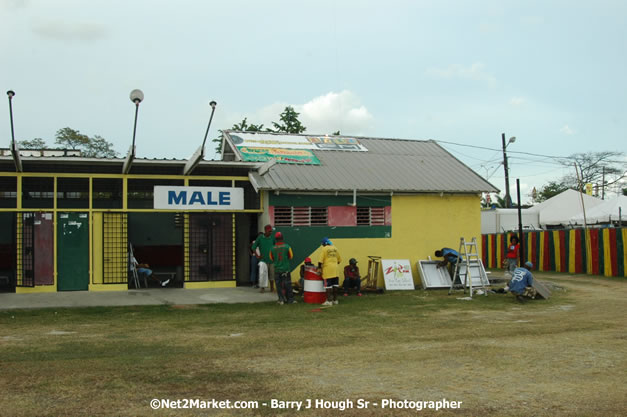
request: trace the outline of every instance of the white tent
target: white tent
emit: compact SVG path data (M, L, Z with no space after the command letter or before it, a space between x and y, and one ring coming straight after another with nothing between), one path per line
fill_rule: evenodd
M586 213L594 207L603 203L603 200L583 194L573 190L569 189L535 206L528 209L531 212L537 212L539 216L539 223L541 227L560 225L569 225L572 217L577 215L583 212L582 201L582 195L584 202Z
M620 216L623 222L627 223L627 196L620 196L614 199L603 201L602 204L597 205L589 209L586 209L586 220L588 224L605 223L618 221ZM583 224L584 220L583 212L581 212L571 218L571 223Z
M517 231L519 227L518 218L518 209L498 209L484 210L481 211L481 234L500 233L510 231ZM521 210L523 229L530 230L540 229L537 212L531 212L527 209Z

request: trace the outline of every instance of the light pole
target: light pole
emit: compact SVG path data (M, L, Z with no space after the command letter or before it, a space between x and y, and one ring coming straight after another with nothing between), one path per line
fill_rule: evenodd
M13 149L15 144L14 129L13 119L12 108L12 99L15 95L15 91L10 90L6 92L8 97L9 102L10 118L11 131L12 139L12 147Z
M217 103L212 100L209 104L212 109L210 117L204 138L202 144L194 153L188 160L183 170L183 175L190 175L197 165L203 160L204 156L204 148L214 114Z
M15 141L14 128L12 108L12 100L15 95L15 91L9 90L8 89L7 94L9 102L10 117L11 133L11 153L13 157L17 172L22 172L22 163L20 157L18 144Z
M132 145L133 152L134 154L135 144L136 129L138 114L139 104L143 101L144 97L144 95L142 91L138 89L135 89L131 91L130 95L130 99L134 104L135 102L136 107L133 132Z
M204 149L205 143L208 135L213 116L214 116L215 109L217 104L216 101L212 101L209 103L212 109L210 117L207 128L202 145L203 151Z
M130 94L130 99L136 106L133 132L132 143L131 147L130 147L122 167L122 174L129 174L135 155L135 144L136 130L138 114L139 104L144 100L144 95L142 91L138 89L133 89Z
M506 147L511 143L515 142L516 137L510 137L507 143L505 141L505 133L502 133L502 142L503 158L503 162L505 174L505 185L506 189L505 202L506 208L511 208L512 203L510 193L509 182L508 161L506 151Z

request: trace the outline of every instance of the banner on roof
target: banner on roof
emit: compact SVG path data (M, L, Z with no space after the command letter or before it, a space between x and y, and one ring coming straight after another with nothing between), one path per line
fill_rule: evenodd
M295 135L270 134L266 133L247 133L237 132L235 133L229 133L232 143L239 149L244 147L251 148L259 148L313 150L356 151L367 151L367 148L360 144L356 138L337 136L317 136Z
M264 162L274 158L279 163L290 163L299 164L320 165L320 161L318 159L311 151L307 150L286 149L272 148L240 147L238 147L243 161L252 162Z

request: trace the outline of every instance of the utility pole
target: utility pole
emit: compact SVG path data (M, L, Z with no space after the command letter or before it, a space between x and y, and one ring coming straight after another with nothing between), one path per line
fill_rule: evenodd
M602 169L602 186L601 184L602 190L602 200L604 200L605 190L605 166L603 166Z
M505 191L506 193L505 198L505 202L506 208L511 208L512 202L510 193L509 180L508 161L506 152L506 148L508 144L515 141L515 137L510 138L506 145L505 138L505 133L502 133L502 142L503 158L503 162L505 174Z

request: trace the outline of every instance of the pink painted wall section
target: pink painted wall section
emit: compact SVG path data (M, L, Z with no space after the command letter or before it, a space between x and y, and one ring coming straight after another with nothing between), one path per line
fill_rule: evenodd
M392 224L392 217L391 206L386 206L385 209L385 226L391 226Z
M269 206L268 209L268 213L271 224L274 228L274 206Z
M348 206L328 206L328 226L356 226L356 207Z

